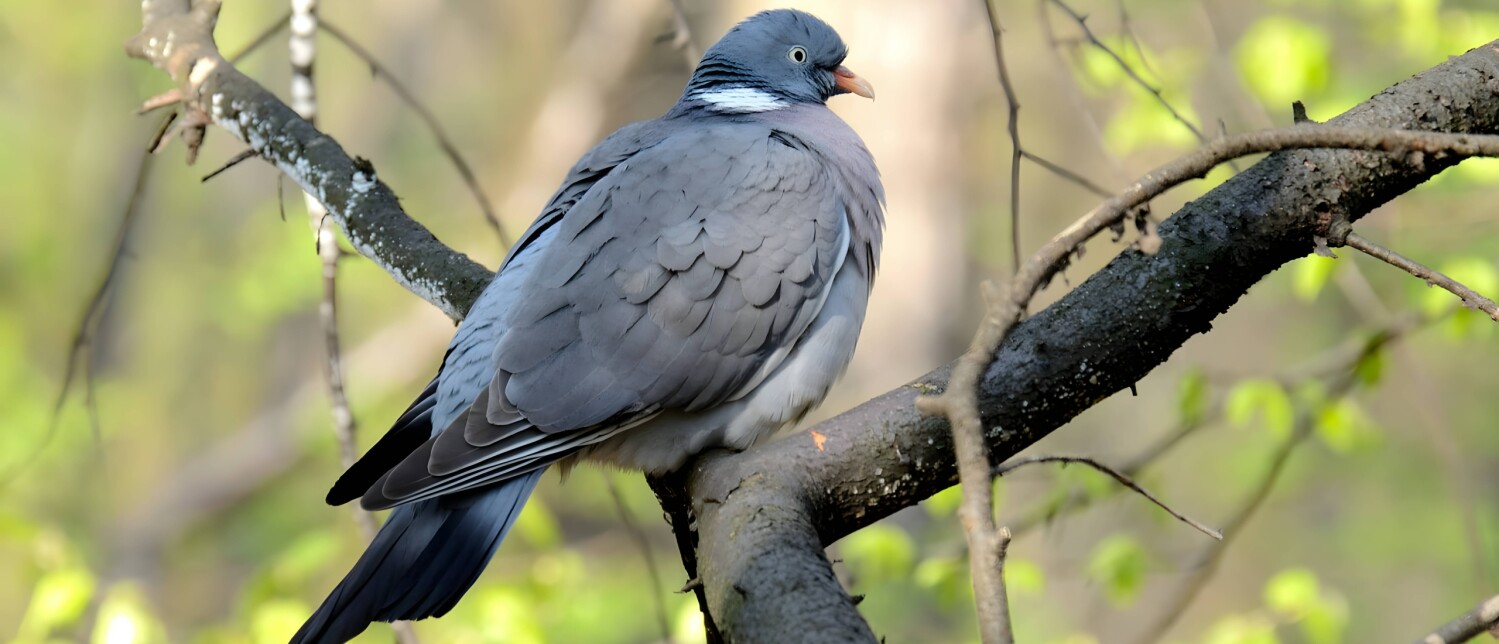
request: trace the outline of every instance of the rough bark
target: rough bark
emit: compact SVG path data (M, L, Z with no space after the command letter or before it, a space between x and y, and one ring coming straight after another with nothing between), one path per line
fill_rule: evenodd
M148 61L172 76L187 113L182 119L203 118L239 138L324 205L356 250L376 262L400 284L458 320L494 275L491 271L438 241L429 230L405 214L393 192L378 177L370 161L350 156L335 140L321 132L266 89L234 68L219 53L212 34L219 4L214 0L204 0L186 12L186 2L154 0L143 3L144 21L143 31L126 44L128 54Z
M1192 336L1204 332L1254 284L1286 262L1308 254L1333 221L1353 221L1456 161L1372 152L1307 150L1273 154L1179 211L1159 228L1163 247L1153 257L1128 249L1060 301L1017 326L997 352L981 383L979 400L991 456L998 464L1101 400L1141 379ZM709 453L697 459L682 473L698 531L696 565L703 599L726 641L875 641L873 634L834 575L822 547L956 483L951 435L945 421L918 415L913 403L918 394L942 391L950 373L947 365L834 418L759 449L737 454ZM246 142L326 204L357 250L375 259L404 286L458 318L490 277L489 271L448 248L403 213L392 194L365 161L354 159L262 88L223 61L212 43L212 1L184 14L185 2L145 1L146 27L127 49L173 75L189 105ZM1499 133L1499 41L1453 59L1381 93L1333 121L1337 125L1474 133ZM683 507L667 508L673 516L685 516Z
M997 465L1103 399L1139 381L1193 335L1204 332L1253 285L1284 264L1312 252L1315 238L1334 220L1353 221L1451 165L1453 159L1394 158L1375 152L1305 150L1275 153L1181 209L1161 226L1162 247L1154 257L1129 249L1058 302L1019 325L997 352L981 383L980 404L991 455ZM698 519L698 571L710 611L727 641L806 641L809 625L850 624L842 639L874 641L852 601L837 582L827 562L813 544L826 545L956 483L953 448L947 422L919 415L913 405L917 394L942 391L950 370L943 367L843 414L760 449L733 455L710 454L691 463L688 482ZM1390 88L1332 121L1336 125L1490 134L1499 132L1499 41L1471 51ZM826 437L819 451L810 432Z

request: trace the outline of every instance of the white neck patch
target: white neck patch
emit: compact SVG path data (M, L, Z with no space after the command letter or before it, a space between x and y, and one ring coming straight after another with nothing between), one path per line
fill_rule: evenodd
M751 113L769 111L786 107L787 103L768 93L759 89L742 87L696 92L691 97L708 103L714 111L733 113Z

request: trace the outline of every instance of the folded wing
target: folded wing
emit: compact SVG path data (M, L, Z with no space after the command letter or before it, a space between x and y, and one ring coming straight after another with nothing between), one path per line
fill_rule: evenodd
M684 129L620 160L548 220L539 221L528 234L528 266L495 316L489 385L428 440L367 489L363 505L380 508L474 488L528 473L648 420L663 410L699 410L741 396L785 355L816 316L850 240L844 203L822 160L780 134L750 123Z

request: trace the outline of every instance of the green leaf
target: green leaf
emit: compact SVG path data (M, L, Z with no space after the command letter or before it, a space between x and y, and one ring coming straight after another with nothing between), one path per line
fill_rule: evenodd
M841 550L845 562L852 574L856 575L861 582L876 584L908 577L915 561L915 547L909 535L903 529L876 523L853 534L844 540Z
M1231 615L1220 619L1210 628L1206 636L1202 641L1206 644L1278 644L1279 641L1275 635L1275 624L1263 616L1247 615Z
M1293 280L1292 289L1296 297L1304 302L1311 302L1315 300L1328 281L1338 265L1335 259L1315 255L1311 255L1296 261L1293 265Z
M1464 51L1491 41L1499 30L1499 12L1457 8L1443 8L1439 16L1441 23L1438 35L1441 39L1439 46L1441 51L1448 52ZM1491 159L1471 159L1459 164L1452 172L1460 172L1474 161L1485 161L1481 164L1488 167L1490 183L1499 178L1499 160Z
M1317 578L1311 571L1301 568L1294 568L1279 572L1267 582L1264 591L1264 600L1267 607L1288 620L1298 619L1321 601Z
M1044 574L1040 567L1030 560L1009 556L1004 563L1004 576L1008 590L1015 595L1039 595L1045 591L1045 579Z
M1451 259L1438 266L1437 270L1458 282L1481 294L1492 294L1499 290L1499 272L1491 262L1475 257L1461 257ZM1432 286L1423 297L1423 311L1432 315L1441 313L1458 301L1456 296L1445 290Z
M1336 644L1343 641L1348 621L1348 613L1346 603L1340 596L1328 596L1324 593L1322 600L1303 616L1299 624L1308 644Z
M1240 72L1252 91L1263 101L1274 109L1284 111L1296 100L1308 99L1327 86L1330 64L1331 44L1324 31L1288 16L1271 15L1260 19L1247 30L1236 48L1236 59Z
M1266 606L1284 621L1298 624L1307 642L1314 644L1332 644L1342 641L1347 622L1347 605L1340 595L1321 587L1314 573L1301 567L1281 571L1267 582L1264 593Z
M1279 439L1289 438L1294 425L1294 408L1284 388L1276 381L1264 378L1244 380L1231 390L1225 404L1225 416L1232 425L1247 428L1257 417L1271 435Z
M967 573L967 565L965 561L954 557L935 557L921 561L917 566L912 577L919 586L931 592L942 606L949 608L965 607L971 605L971 587Z
M1399 13L1396 23L1399 27L1400 42L1404 51L1411 56L1425 57L1444 50L1439 49L1440 41L1440 33L1439 12L1441 0L1399 0Z
M342 550L348 546L333 530L319 530L304 535L296 539L278 555L273 565L271 572L279 588L293 589L302 587L315 575L323 571Z
M1438 271L1478 293L1492 298L1499 289L1499 271L1492 262L1476 257L1460 257L1449 260L1437 267ZM1460 309L1445 322L1444 331L1449 339L1460 340L1468 337L1473 331L1481 329L1483 333L1491 333L1493 324L1487 323L1475 325L1474 322L1487 322L1487 316L1474 310ZM1462 306L1460 299L1451 293L1428 283L1429 288L1422 295L1421 308L1427 315L1437 315L1455 306Z
M1210 392L1207 379L1200 369L1193 369L1184 374L1178 384L1178 411L1181 423L1185 425L1195 425L1203 421L1208 409Z
M144 592L134 583L122 583L113 587L101 605L97 622L92 638L93 644L152 644L166 641L165 627L151 611Z
M538 549L555 547L561 541L561 530L557 520L546 503L540 499L533 497L524 507L514 526L516 532L524 542Z
M1131 98L1124 108L1110 118L1105 128L1105 139L1111 150L1120 154L1127 154L1141 149L1158 147L1171 148L1188 148L1196 145L1198 140L1188 127L1174 117L1149 94L1142 90L1131 94ZM1168 97L1172 104L1189 122L1197 122L1196 114L1178 97Z
M94 592L96 584L95 578L88 570L81 567L70 566L48 572L37 581L22 619L17 640L43 641L49 635L64 627L75 623L82 614Z
M1357 403L1344 397L1326 404L1318 410L1315 428L1318 437L1335 452L1346 453L1362 448L1371 446L1378 443L1378 432L1373 422Z
M263 603L255 608L250 618L250 633L255 644L280 644L289 640L297 631L310 612L310 607L299 601L282 598Z
M1359 382L1366 387L1376 386L1382 379L1385 369L1386 361L1385 350L1377 349L1367 353L1361 357L1355 366L1355 374Z
M1093 551L1087 569L1089 578L1101 586L1110 602L1118 606L1128 605L1139 592L1144 580L1148 559L1146 552L1134 539L1126 535L1115 535L1104 539Z
M922 507L931 515L938 518L952 516L961 504L961 487L956 484L933 495L922 503Z

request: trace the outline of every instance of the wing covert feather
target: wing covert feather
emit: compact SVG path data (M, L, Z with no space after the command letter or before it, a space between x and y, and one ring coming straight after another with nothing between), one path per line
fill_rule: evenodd
M384 507L479 486L540 468L582 446L599 442L664 410L700 410L732 399L781 359L816 317L850 242L845 201L824 160L803 147L790 146L765 127L747 122L685 128L615 160L612 169L596 171L583 191L571 194L566 183L533 229L548 228L545 238L529 230L523 241L541 241L497 324L502 328L492 352L494 377L466 410L369 489L363 501L368 508ZM586 172L587 156L574 173Z

